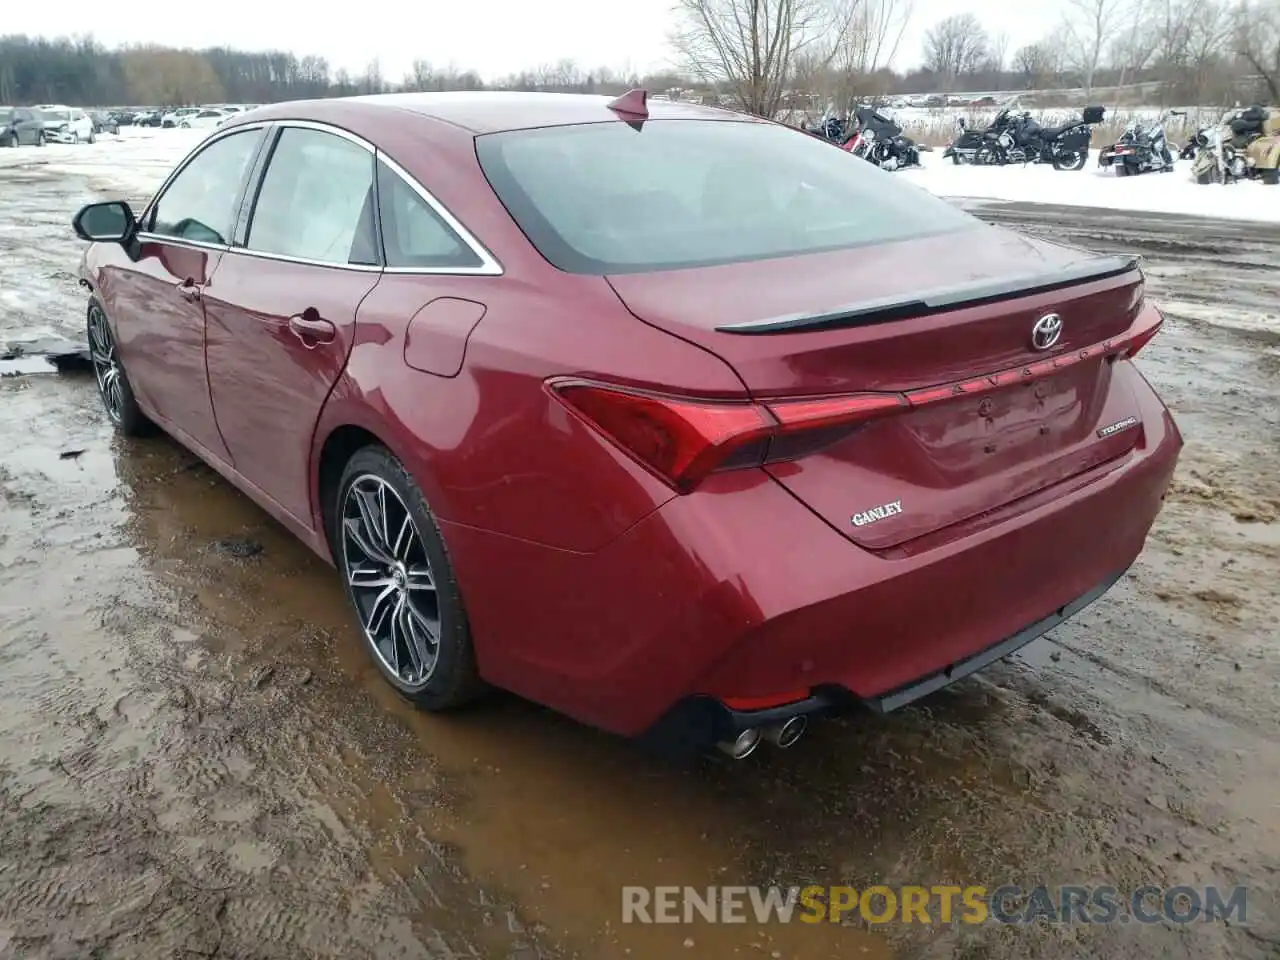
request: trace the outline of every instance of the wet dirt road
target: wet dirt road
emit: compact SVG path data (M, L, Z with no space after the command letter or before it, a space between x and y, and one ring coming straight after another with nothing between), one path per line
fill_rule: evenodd
M1280 272L1280 229L1227 227L1126 213L1112 225L1102 212L986 206L982 215L1107 249L1136 246L1149 256L1152 293L1170 305L1170 326L1143 354L1142 367L1174 407L1188 442L1174 491L1142 559L1105 599L1013 660L888 718L859 716L817 726L795 750L678 770L527 704L499 696L449 719L415 714L386 690L360 648L334 575L245 499L167 439L127 442L114 438L87 377L2 378L0 386L0 957L668 958L672 957L1265 958L1280 952L1280 677L1276 575L1280 568L1280 336L1261 330L1269 274ZM1250 885L1249 924L1058 926L621 925L621 885L791 884L981 884ZM30 331L77 334L84 317L68 215L105 184L35 168L0 169L0 339Z

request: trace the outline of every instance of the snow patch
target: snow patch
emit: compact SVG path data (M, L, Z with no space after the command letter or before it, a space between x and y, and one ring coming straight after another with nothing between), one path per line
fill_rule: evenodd
M940 151L921 154L924 166L890 174L907 177L933 194L947 198L1047 204L1174 214L1221 219L1280 222L1280 187L1250 180L1226 185L1197 185L1191 178L1191 160L1178 160L1173 171L1119 178L1110 169L1097 167L1097 151L1093 151L1085 168L1079 171L1057 171L1047 164L996 166L956 165Z

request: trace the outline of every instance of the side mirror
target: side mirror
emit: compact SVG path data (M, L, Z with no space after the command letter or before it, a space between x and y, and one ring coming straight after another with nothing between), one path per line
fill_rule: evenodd
M129 205L122 201L109 201L89 204L81 208L72 219L73 230L80 239L93 242L125 242L133 235L137 225L134 215Z

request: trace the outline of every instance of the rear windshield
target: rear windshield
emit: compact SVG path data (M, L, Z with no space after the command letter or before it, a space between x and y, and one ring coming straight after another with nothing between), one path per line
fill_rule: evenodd
M477 137L478 159L492 187L530 240L550 263L567 272L591 274L633 273L782 257L889 242L976 227L979 221L893 173L885 172L819 139L782 126L738 121L654 120L637 130L623 121L503 132Z

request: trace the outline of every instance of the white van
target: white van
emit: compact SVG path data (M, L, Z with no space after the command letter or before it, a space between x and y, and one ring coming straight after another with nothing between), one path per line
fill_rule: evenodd
M75 143L82 142L93 143L95 138L93 121L84 110L63 105L42 105L37 108L44 117L45 141L59 143Z

